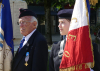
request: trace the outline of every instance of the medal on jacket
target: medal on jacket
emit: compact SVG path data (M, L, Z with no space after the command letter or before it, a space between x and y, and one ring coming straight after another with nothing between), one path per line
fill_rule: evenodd
M29 52L26 52L25 62L25 66L28 66L28 63L27 63L29 59Z

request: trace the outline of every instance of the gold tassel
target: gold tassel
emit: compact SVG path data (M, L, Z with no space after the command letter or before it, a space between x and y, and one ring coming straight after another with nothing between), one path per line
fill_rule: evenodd
M78 64L80 65L76 65L68 68L63 68L58 71L73 71L78 70L82 70L82 64ZM85 69L94 67L91 65L93 65L91 61L90 63L82 63L85 64Z
M98 4L98 0L89 0L90 4L92 5L96 5L97 2Z

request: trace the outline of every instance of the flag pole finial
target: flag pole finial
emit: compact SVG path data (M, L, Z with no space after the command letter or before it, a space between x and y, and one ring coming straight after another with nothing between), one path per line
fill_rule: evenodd
M98 4L98 0L89 0L90 4L92 5L96 5L97 2Z

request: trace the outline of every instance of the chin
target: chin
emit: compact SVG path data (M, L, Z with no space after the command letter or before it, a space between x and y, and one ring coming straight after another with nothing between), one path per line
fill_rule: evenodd
M23 35L24 37L24 33L23 32L19 32Z
M60 35L65 35L61 33L60 33Z
M64 33L60 32L60 35L64 35Z

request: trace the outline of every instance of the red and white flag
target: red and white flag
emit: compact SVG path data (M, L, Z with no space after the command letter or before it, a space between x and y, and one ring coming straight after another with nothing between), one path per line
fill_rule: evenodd
M62 60L60 66L60 71L90 71L90 68L93 67L94 63L93 56L93 47L92 45L90 32L89 27L89 15L88 11L87 2L89 3L89 1L85 0L76 0L73 12L70 26L69 31L67 37L67 39L64 51L62 58Z

